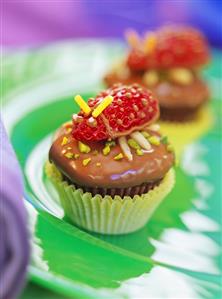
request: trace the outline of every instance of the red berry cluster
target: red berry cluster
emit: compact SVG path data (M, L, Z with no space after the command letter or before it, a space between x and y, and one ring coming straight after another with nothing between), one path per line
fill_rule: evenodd
M73 120L73 135L75 139L80 140L94 141L103 140L110 138L116 138L122 135L126 135L135 130L143 128L156 120L159 115L159 109L157 100L153 98L152 93L146 89L139 86L140 85L135 84L128 86L117 84L112 87L102 92L94 99L89 99L88 104L91 108L95 107L105 97L109 95L113 97L112 103L94 120L94 124L91 116L85 116L80 112L77 118Z
M155 69L159 69L175 67L198 67L204 65L208 62L210 57L209 52L209 48L205 38L200 32L194 29L187 27L176 27L172 26L168 27L164 27L155 32L156 40L156 44L152 52L146 52L143 48L137 49L132 49L128 56L127 64L132 70L136 71L140 71L154 68Z

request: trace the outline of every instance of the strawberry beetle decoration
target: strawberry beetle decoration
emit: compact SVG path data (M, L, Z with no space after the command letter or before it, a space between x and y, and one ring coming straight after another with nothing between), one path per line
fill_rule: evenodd
M110 88L97 95L95 99L92 98L88 100L87 106L81 106L80 99L77 97L76 101L82 109L78 114L73 115L73 128L72 133L74 138L78 140L95 141L113 139L130 134L135 131L140 130L151 124L157 120L159 116L159 110L158 101L153 96L151 92L137 84L135 84L128 86L119 84L115 84Z
M192 28L186 27L164 26L155 32L147 33L144 39L140 40L140 45L136 47L132 47L127 59L127 63L130 69L134 71L141 71L149 69L160 69L178 67L197 68L208 63L210 59L209 47L205 38L200 32Z

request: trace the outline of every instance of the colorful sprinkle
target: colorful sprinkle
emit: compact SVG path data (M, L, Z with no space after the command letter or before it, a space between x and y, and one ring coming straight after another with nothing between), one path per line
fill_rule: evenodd
M87 145L80 141L78 143L79 151L82 153L89 153L91 150L91 148Z
M167 136L163 136L161 139L162 144L168 144L168 137Z
M148 140L138 131L131 133L130 135L143 149L150 150L151 148L151 146Z
M106 146L114 147L116 144L117 143L113 140L108 141L106 142Z
M136 153L138 156L142 156L144 154L142 150L141 149L137 149L136 152Z
M122 157L124 157L122 153L120 153L114 157L114 160L120 160L124 158Z
M90 163L91 159L92 158L86 158L88 159L84 159L82 162L83 166L86 166Z
M140 149L140 146L139 145L134 139L130 138L131 139L127 139L129 140L127 141L129 146L134 149Z
M69 152L67 152L67 154L66 152L64 156L69 159L72 159L73 157L73 153Z
M101 165L100 161L99 163L98 161L96 164L97 167L100 167Z
M78 154L74 154L74 158L77 159L81 156Z
M89 113L90 115L91 109L88 105L83 99L80 95L76 95L74 99L75 99L75 101L87 116Z
M146 52L149 53L153 52L156 46L157 41L156 37L154 33L150 33L150 31L146 36L144 42L144 47Z
M167 147L167 151L170 152L174 152L174 149L172 145L170 144L168 144Z
M150 138L149 136L149 141L152 145L156 145L156 146L160 145L160 140L155 136L151 136Z
M104 109L105 109L112 103L113 99L113 97L111 96L106 96L98 106L96 107L92 113L92 116L96 118L97 117L102 113Z
M68 139L65 135L65 138L64 136L61 144L62 146L67 144L68 143Z
M110 152L110 146L105 146L103 149L103 153L105 156L109 154Z
M148 132L144 131L141 132L141 133L145 138L149 138L150 136L150 134Z

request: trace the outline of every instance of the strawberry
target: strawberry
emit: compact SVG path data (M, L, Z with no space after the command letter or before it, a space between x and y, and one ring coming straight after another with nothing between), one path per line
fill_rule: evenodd
M111 139L114 139L120 136L129 134L134 131L144 128L156 120L159 115L159 109L157 100L153 98L152 93L146 89L139 86L140 85L135 84L128 86L119 84L115 84L110 88L102 92L94 99L89 99L88 104L92 110L94 109L102 99L109 95L113 97L112 103L95 119L91 115L85 116L81 111L78 115L74 115L73 122L73 129L72 133L74 138L78 140L95 141Z
M129 53L127 63L131 70L137 71L138 70L145 70L153 68L158 69L177 67L193 68L198 67L204 65L208 62L210 57L209 53L209 49L206 41L203 35L198 31L194 29L187 27L180 27L168 26L160 29L155 33L156 43L154 49L151 51L146 52L144 49L142 54L140 48L140 57L143 53L143 67L142 65L142 61L135 58L137 51L134 49Z

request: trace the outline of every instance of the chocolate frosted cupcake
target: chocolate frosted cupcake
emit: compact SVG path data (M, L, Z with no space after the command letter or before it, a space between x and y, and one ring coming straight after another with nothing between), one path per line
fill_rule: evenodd
M109 73L105 77L105 83L109 86L117 82L128 84L136 82L152 90L159 101L160 109L160 118L166 120L184 122L195 118L199 109L209 98L209 91L206 84L201 77L201 69L210 61L209 49L206 41L203 35L193 28L176 26L165 26L154 32L148 32L142 40L135 32L130 32L127 36L131 48L125 61L118 65Z
M172 169L175 159L173 150L166 137L159 134L159 126L154 123L159 114L158 103L149 91L135 84L131 86L116 85L109 89L100 93L95 99L89 99L86 104L79 95L75 99L82 109L78 114L74 114L72 122L64 124L58 131L49 152L49 161L46 166L46 173L53 183L57 190L66 215L73 223L91 231L108 234L121 234L135 231L145 224L161 201L172 189L174 182L174 173Z

